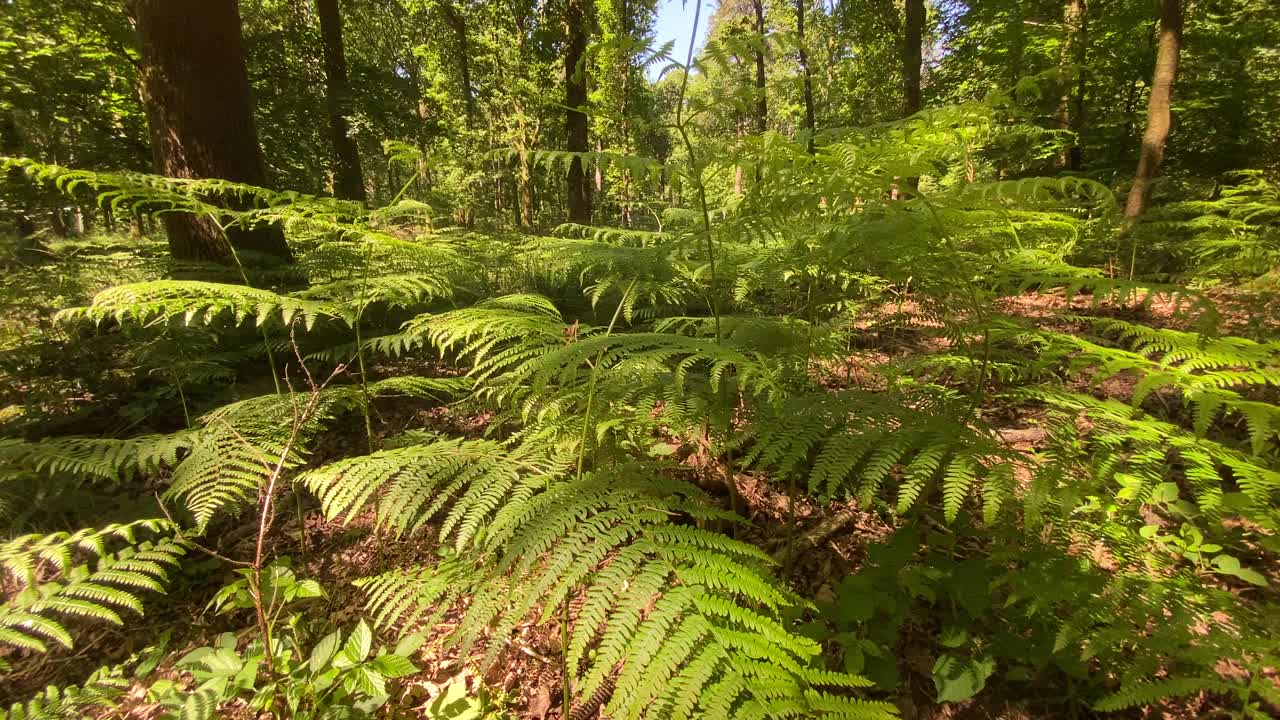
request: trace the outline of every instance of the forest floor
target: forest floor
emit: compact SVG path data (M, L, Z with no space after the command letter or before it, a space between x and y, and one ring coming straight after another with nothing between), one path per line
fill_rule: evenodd
M780 558L783 579L808 598L831 597L835 583L862 567L866 548L895 530L881 515L860 508L852 501L823 505L803 498L791 509L787 490L754 473L734 473L735 485L744 506L737 509L751 522L741 531L746 538ZM521 720L560 720L560 643L558 625L527 623L519 626L489 669L478 675L480 653L465 658L435 642L455 625L463 608L456 607L444 618L414 661L421 672L398 681L390 705L392 718L430 717L426 709L448 686L461 684L471 694L483 687L492 693L491 706ZM398 567L411 567L436 555L436 543L429 532L405 540L376 532L371 514L343 522L326 521L315 506L305 509L305 530L288 502L272 534L270 553L292 557L298 576L317 580L328 592L316 613L340 626L350 626L362 615L362 596L350 581ZM219 561L211 558L183 571L168 603L158 604L142 623L90 633L72 656L45 656L19 674L17 683L0 694L23 698L44 685L74 681L88 666L88 658L119 661L158 641L171 653L209 644L218 634L245 627L244 619L215 615L204 607L205 600L232 575ZM893 700L902 708L905 720L1022 720L1060 716L1021 696L985 692L977 700L952 704L936 704L930 674L933 646L899 647L903 681ZM1188 320L1172 302L1157 300L1144 307L1094 306L1083 297L1070 304L1061 293L1029 293L1007 300L1005 310L1060 332L1080 332L1085 327L1062 318L1072 313L1109 316L1177 329L1188 328ZM377 406L379 424L388 435L407 429L447 430L450 434L479 437L489 419L426 403L400 401ZM825 369L827 385L849 387L872 381L871 367L907 353L937 350L937 338L907 334L881 337L849 358L845 367ZM1011 447L1029 455L1042 448L1047 436L1035 407L1012 407L991 392L979 412ZM315 462L367 452L363 426L355 423L329 432L318 444ZM1259 316L1255 300L1223 295L1224 330L1247 334L1271 319ZM100 717L154 720L162 708L148 699L145 686L135 685L120 708ZM1147 709L1144 717L1184 720L1200 716L1207 702L1201 697ZM218 543L218 553L243 557L252 534L229 528ZM1091 389L1095 394L1128 402L1134 383L1120 375ZM179 682L190 680L179 669L161 666L160 672ZM1260 569L1280 588L1280 566ZM598 717L593 708L576 708L574 720ZM398 374L406 370L403 362L380 369L378 374ZM724 472L705 466L690 468L690 474ZM223 717L255 717L244 707ZM910 305L885 310L909 317Z

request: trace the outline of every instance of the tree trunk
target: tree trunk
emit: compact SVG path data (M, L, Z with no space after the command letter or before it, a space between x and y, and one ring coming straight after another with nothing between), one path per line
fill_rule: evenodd
M1182 0L1162 0L1158 49L1148 108L1147 126L1142 140L1141 153L1135 178L1128 196L1125 215L1129 223L1135 223L1144 213L1150 198L1152 185L1163 164L1165 149L1171 126L1171 97L1179 60L1183 28Z
M923 34L926 12L924 0L906 0L904 31L902 51L902 81L904 93L904 117L912 115L920 111L922 107L921 78Z
M522 151L518 156L517 180L518 203L515 207L515 218L517 226L532 227L535 220L533 170L528 151ZM586 186L585 175L582 175L582 184ZM570 222L577 222L571 217Z
M768 118L764 48L764 41L766 29L763 0L752 0L755 20L758 45L754 51L755 67L756 110L756 131L761 134L766 131Z
M343 37L343 23L337 0L316 0L320 26L326 83L326 98L334 156L334 194L339 198L362 201L366 199L365 185L357 144L351 136L347 114L349 110L350 89Z
M1058 127L1072 132L1073 136L1070 142L1062 148L1058 160L1058 165L1076 171L1082 170L1083 158L1079 142L1079 136L1083 129L1084 115L1084 98L1086 78L1083 66L1087 58L1087 37L1086 0L1066 0L1064 8L1064 23L1065 33L1060 58L1062 92L1059 101L1056 117Z
M7 181L11 184L10 195L13 213L11 219L18 238L18 250L27 251L32 245L32 238L36 231L30 205L32 190L30 181L20 169L14 168L7 173ZM13 157L22 155L23 143L17 123L12 113L7 112L0 116L0 154Z
M587 104L587 72L583 61L588 41L588 0L567 0L564 19L567 36L567 45L564 59L565 79L565 105L571 109L566 114L566 149L570 152L580 153L588 151L588 120L586 114L575 109ZM568 221L574 223L589 224L591 220L591 188L583 161L579 156L571 160L567 175L567 191Z
M140 76L152 143L153 158L157 172L168 177L203 179L216 178L259 186L265 185L265 170L254 123L253 106L241 38L241 24L236 0L130 0L129 9L135 19L140 45ZM230 263L235 259L227 241L237 250L248 250L289 261L293 260L280 227L263 225L252 229L232 228L224 235L213 218L168 212L164 217L171 255L176 259Z
M809 65L805 37L805 4L808 0L796 0L798 58L803 78L803 90L805 109L805 126L809 133L807 144L807 150L811 155L814 151L815 114L812 81Z
M466 124L469 129L473 126L476 112L472 86L467 25L465 17L460 13L450 0L443 0L440 5L446 22L454 33L463 93L464 105L466 113Z

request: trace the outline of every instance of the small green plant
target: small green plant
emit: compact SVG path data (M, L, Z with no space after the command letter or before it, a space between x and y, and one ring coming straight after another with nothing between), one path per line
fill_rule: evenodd
M235 634L225 633L211 646L199 647L177 660L176 667L191 673L196 685L186 689L170 681L157 681L148 691L177 720L203 720L214 717L220 704L235 697L246 701L250 709L300 720L332 720L369 717L390 699L387 682L417 672L409 657L423 640L420 636L407 636L394 649L374 648L372 630L363 620L346 636L338 629L318 641L306 652L292 636L274 643L270 650L256 638L241 649ZM264 673L269 658L274 671Z
M474 692L469 692L465 681L455 680L445 685L427 707L428 718L442 720L509 720L513 716L506 711L507 701L504 695L494 693L482 686Z

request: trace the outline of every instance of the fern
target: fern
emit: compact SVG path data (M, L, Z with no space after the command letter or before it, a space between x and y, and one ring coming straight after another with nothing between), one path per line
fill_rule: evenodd
M7 710L0 708L0 720L65 720L88 717L90 712L114 707L130 686L123 676L123 667L116 666L100 668L92 673L85 682L77 686L60 687L50 686L25 702L12 704Z
M954 520L972 487L983 477L984 494L1009 493L1010 470L993 470L1018 464L1017 456L997 440L992 431L970 429L963 420L966 405L946 396L893 397L874 393L848 391L838 394L829 393L797 395L775 409L763 409L753 423L744 462L784 477L805 475L810 492L829 499L841 491L856 495L861 501L870 505L897 464L905 465L904 480L897 493L897 510L904 513L927 497L925 491L941 478L944 509L948 520ZM998 505L988 513L993 520Z
M466 388L466 380L416 377L394 377L369 384L364 392L357 386L333 386L321 391L314 410L308 415L303 412L307 400L305 392L260 396L221 407L200 418L202 428L195 433L190 454L176 468L164 497L181 501L193 515L198 530L203 530L219 512L237 510L255 497L264 481L276 472L296 468L308 454L310 440L340 413L361 407L368 399L383 396L447 397Z
M178 464L179 457L191 447L191 436L185 432L172 435L153 435L119 439L67 437L47 439L37 443L14 442L0 445L0 454L6 463L5 474L31 473L55 477L68 476L105 481L120 481L141 474L155 473L162 468L171 468Z
M471 545L487 559L470 571L455 562L442 564L438 574L424 570L361 581L370 596L370 613L385 623L414 624L431 614L433 605L457 599L458 581L465 577L476 594L452 639L467 647L483 639L490 662L518 621L539 613L544 619L581 584L586 597L573 628L568 660L581 682L575 691L588 698L620 664L622 671L606 711L613 716L666 716L659 708L682 707L735 708L746 717L773 705L781 692L797 707L818 710L825 695L805 696L806 685L863 684L857 679L808 673L807 661L819 648L786 630L776 614L795 600L763 574L769 558L753 547L698 528L671 523L677 515L706 519L728 517L709 506L703 493L682 482L649 475L654 469L638 467L572 480L556 478L553 466L530 466L524 450L505 451L486 441L447 441L383 452L362 462L345 462L308 473L302 481L322 495L328 516L348 515L368 503L376 507L381 521L403 532L415 531L430 516L442 513L441 535L452 535L458 552ZM866 717L887 717L891 712L887 705L869 704L861 709ZM709 688L718 688L713 705L705 694Z
M70 649L74 643L62 617L75 617L121 624L120 609L142 613L139 591L162 592L167 576L166 566L176 566L186 547L177 536L177 527L167 520L143 520L129 524L46 535L26 535L0 545L0 563L6 576L5 587L12 589L7 606L0 607L0 642L33 651L46 652L49 640ZM160 536L158 540L138 541L140 532ZM124 548L113 551L108 546L114 541L124 541Z
M110 288L98 294L89 307L62 311L59 316L69 321L83 318L100 323L110 318L118 322L131 321L146 324L181 318L187 324L196 323L209 324L225 314L237 325L251 318L255 325L261 326L276 318L286 325L299 318L309 330L319 318L339 319L350 323L351 313L341 305L336 303L290 297L251 287L195 281L162 280Z
M1159 330L1118 320L1099 319L1091 321L1101 328L1135 344L1132 351L1103 346L1075 336L1055 335L1049 339L1060 348L1049 355L1074 353L1069 362L1073 368L1096 367L1095 383L1129 370L1140 376L1131 401L1138 407L1155 391L1168 387L1178 389L1185 402L1195 406L1194 428L1203 436L1221 413L1237 413L1249 426L1252 453L1260 456L1271 446L1280 430L1280 409L1272 404L1250 400L1244 393L1252 389L1280 385L1280 343L1260 343L1237 337L1207 337L1201 334L1164 329Z
M1169 698L1189 695L1205 691L1223 693L1236 689L1229 683L1217 678L1171 678L1156 682L1133 685L1101 699L1094 703L1094 709L1104 712L1114 712L1142 705L1154 704Z

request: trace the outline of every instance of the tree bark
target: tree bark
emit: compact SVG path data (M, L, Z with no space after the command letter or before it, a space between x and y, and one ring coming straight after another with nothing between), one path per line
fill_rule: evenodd
M169 177L197 179L217 178L258 186L265 185L266 177L253 115L254 111L241 39L241 23L236 0L131 0L128 7L135 21L140 45L140 73L156 171ZM225 235L212 218L167 212L164 217L171 255L176 259L231 263L234 259L232 248L270 255L287 262L293 259L280 227L230 228ZM235 201L231 198L224 199L231 206Z
M796 0L798 58L803 78L803 90L805 109L805 126L809 133L807 144L807 150L811 155L814 151L815 114L812 81L810 72L805 37L805 4L807 0Z
M326 86L326 98L334 156L334 194L339 198L362 201L367 198L358 147L350 132L350 125L347 118L350 100L350 86L344 46L342 18L337 0L316 0L321 34Z
M588 0L567 0L564 20L567 37L567 45L564 60L565 82L565 105L571 109L566 114L566 149L570 152L581 153L588 151L588 120L586 114L576 109L587 103L587 72L583 61L588 41ZM591 223L591 187L582 158L574 157L570 163L567 175L568 222L586 224Z
M1158 48L1148 108L1147 126L1142 140L1141 153L1134 181L1127 199L1125 215L1129 223L1134 223L1143 215L1150 199L1153 180L1158 176L1164 159L1166 143L1171 129L1171 101L1173 85L1176 77L1182 40L1183 24L1182 0L1162 0Z
M1081 170L1083 166L1083 157L1078 138L1083 130L1084 119L1086 78L1084 68L1087 57L1087 11L1086 0L1066 0L1064 7L1064 24L1065 34L1060 55L1060 69L1062 73L1062 93L1060 97L1056 116L1058 127L1072 132L1073 136L1070 142L1062 148L1058 160L1058 166L1075 171Z
M767 129L768 111L767 104L764 42L766 29L763 0L752 0L755 17L755 28L759 45L755 48L754 56L755 64L756 114L756 132L763 134Z
M903 117L912 115L920 111L922 107L921 79L923 58L922 50L923 40L923 31L926 15L925 0L905 0L905 19L902 52L902 81L904 93Z

